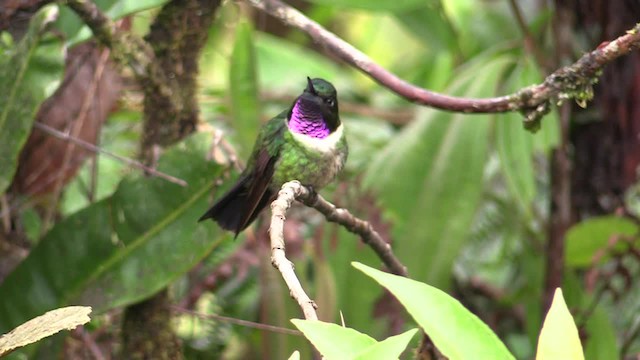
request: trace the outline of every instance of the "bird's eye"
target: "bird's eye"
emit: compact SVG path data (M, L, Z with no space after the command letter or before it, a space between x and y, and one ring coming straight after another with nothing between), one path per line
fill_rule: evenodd
M325 100L326 104L332 107L334 106L334 100L330 98Z

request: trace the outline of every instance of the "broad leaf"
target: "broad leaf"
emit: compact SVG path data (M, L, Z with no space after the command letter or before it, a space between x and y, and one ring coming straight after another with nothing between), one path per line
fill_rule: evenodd
M638 226L632 221L628 219L615 216L602 216L585 220L571 227L567 233L566 238L566 250L565 257L567 265L577 267L583 267L591 265L596 259L600 261L609 259L607 249L620 249L626 247L623 240L614 238L617 236L623 237L624 236L630 237L635 235L638 231ZM612 243L615 239L618 243Z
M362 353L358 355L355 359L360 360L378 360L398 359L402 353L406 350L407 346L418 330L419 329L412 329L398 335L389 337L386 339L371 346Z
M540 335L537 349L536 360L583 360L584 356L577 328L569 311L562 295L562 290L558 288L555 293L551 307L545 319Z
M204 160L208 145L203 134L191 138L168 151L161 159L159 169L181 177L189 183L189 187L181 187L161 179L135 175L127 177L112 196L94 204L58 223L29 255L5 280L0 287L0 331L4 331L48 310L72 303L93 306L96 312L136 302L156 292L187 271L215 247L220 238L217 228L211 222L197 224L196 220L208 206L208 197L213 179L221 174L222 168Z
M234 128L236 132L241 151L242 158L246 159L251 151L260 127L260 108L258 98L258 91L256 67L256 52L254 47L251 24L246 21L242 21L237 24L234 46L231 57L229 85L230 83L231 106Z
M471 115L447 113L430 109L420 109L415 121L407 126L390 142L386 148L372 159L372 164L366 174L365 185L376 192L387 217L393 222L394 247L396 254L408 268L413 277L444 288L449 285L452 265L466 239L484 188L483 173L488 151L488 140L492 124L490 115ZM511 57L489 55L464 68L450 91L456 94L471 97L479 97L491 95L506 68L512 61Z
M498 154L508 187L512 195L516 199L524 214L530 214L532 204L536 194L535 176L533 163L535 150L534 137L538 135L525 130L522 124L523 118L521 114L512 112L496 117L496 146ZM541 81L540 77L535 70L530 62L518 63L518 65L511 76L510 91L515 91L529 85ZM544 126L554 126L544 122Z
M63 49L60 42L52 37L46 30L49 24L54 21L58 13L58 8L52 5L43 8L31 19L27 33L15 46L7 51L0 53L0 84L3 84L0 94L0 194L4 192L9 185L17 167L17 159L22 147L27 139L34 120L36 112L40 105L55 89L58 85L62 75L63 63Z
M380 271L359 263L353 263L353 266L367 275L389 290L400 302L418 324L433 341L436 347L448 358L452 360L481 359L514 359L505 346L487 325L470 312L458 301L439 289L417 281Z
M292 319L291 321L305 336L327 360L351 359L369 347L377 343L376 340L367 335L350 328L343 327L339 325L315 320L308 320Z

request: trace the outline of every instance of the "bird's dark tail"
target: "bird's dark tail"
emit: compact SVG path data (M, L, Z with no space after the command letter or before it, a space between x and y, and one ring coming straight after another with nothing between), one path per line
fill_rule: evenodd
M249 177L243 177L197 221L199 222L210 218L219 224L221 228L234 232L236 236L253 222L263 208L272 200L273 196L272 192L266 189L260 198L254 200L250 199L250 190Z

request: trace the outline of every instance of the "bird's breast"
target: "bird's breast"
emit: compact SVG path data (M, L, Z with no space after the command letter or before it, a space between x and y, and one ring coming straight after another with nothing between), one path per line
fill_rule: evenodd
M333 133L323 139L317 139L301 134L290 132L285 132L285 139L275 166L274 177L271 186L277 191L286 181L299 180L303 185L312 186L317 190L332 182L343 167L346 160L348 151L344 135L343 125L340 125Z

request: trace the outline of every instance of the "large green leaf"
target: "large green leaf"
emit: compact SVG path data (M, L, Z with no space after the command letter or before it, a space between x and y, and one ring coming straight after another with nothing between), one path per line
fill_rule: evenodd
M214 248L220 238L217 227L210 223L197 224L196 220L207 207L212 179L220 175L222 168L204 160L208 145L208 135L202 134L191 138L168 151L161 159L159 169L181 177L189 183L189 187L181 187L161 179L135 175L127 177L112 196L94 204L58 223L20 265L8 276L0 287L0 332L48 310L73 303L93 306L97 312L138 301L154 293L188 270Z
M389 337L383 341L379 342L367 335L350 328L344 327L336 324L313 320L307 320L291 319L292 322L318 350L327 360L337 359L335 360L360 359L365 360L382 359L397 359L406 348L408 343L418 330L416 329L410 330L400 335Z
M327 360L338 359L351 359L372 345L376 344L376 340L369 336L353 329L340 326L336 324L319 321L292 319L291 321L319 351Z
M4 192L10 183L17 166L17 158L28 136L33 123L36 111L44 100L57 88L62 75L63 63L63 47L59 41L46 32L47 27L56 17L58 13L58 8L52 5L42 8L31 20L27 33L15 46L0 53L0 82L2 86L0 90L0 194Z
M511 194L517 201L523 214L530 214L533 201L536 195L535 172L533 164L535 150L534 137L539 135L525 130L522 124L522 114L512 112L496 117L496 146L502 169L505 175L506 181ZM508 92L514 92L529 85L539 82L541 78L534 64L530 61L519 62L511 75ZM544 122L546 128L555 124Z
M585 220L571 227L567 233L566 238L566 248L565 257L567 266L582 267L591 265L598 255L610 246L610 242L614 236L634 236L638 231L638 226L632 221L628 219L614 216L602 216ZM619 241L612 249L626 248L623 241ZM601 261L608 259L608 256L602 256L598 259Z
M256 67L256 53L253 40L251 23L244 21L240 21L237 26L233 51L231 56L230 73L230 83L231 107L234 126L240 145L240 151L242 158L247 158L251 150L260 126L260 109L258 97L258 91Z
M445 289L449 284L452 265L466 239L483 190L483 171L488 151L488 140L492 124L490 115L474 116L462 114L453 114L422 108L414 122L404 128L383 151L375 156L366 174L365 185L376 191L387 216L393 223L394 247L396 254L407 267L412 277ZM490 54L481 58L461 71L449 92L470 97L492 96L505 68L513 62L509 56L496 56Z
M389 290L399 301L430 338L443 355L452 360L481 359L490 359L494 360L507 359L514 359L505 346L486 324L469 311L458 301L439 289L414 280L383 272L359 263L353 263L354 267L361 271Z

